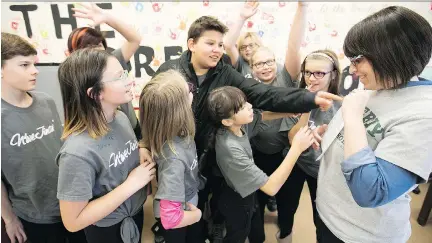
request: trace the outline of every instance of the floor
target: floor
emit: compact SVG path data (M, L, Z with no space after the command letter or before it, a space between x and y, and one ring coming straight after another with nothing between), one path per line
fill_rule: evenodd
M295 221L293 233L293 242L298 243L315 243L315 228L313 224L311 204L307 185L305 184L300 201L300 205L295 217ZM428 188L429 184L420 185L421 193L418 195L412 193L411 210L412 235L408 243L428 243L432 242L432 217L430 217L427 225L423 227L418 224L416 220ZM143 243L154 243L153 235L150 229L154 222L152 203L152 197L150 197L144 205L145 215L143 235L142 234ZM275 235L277 231L276 220L277 214L275 213L266 212L265 218L266 226L265 224L266 236L266 243L276 243Z

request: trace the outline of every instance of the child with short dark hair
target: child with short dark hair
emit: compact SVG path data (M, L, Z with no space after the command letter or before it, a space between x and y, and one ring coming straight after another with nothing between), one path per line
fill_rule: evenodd
M223 242L243 242L248 238L251 243L264 242L264 232L260 226L261 218L260 212L256 208L257 204L256 191L260 189L267 194L272 196L276 194L288 177L299 155L314 142L313 135L307 127L303 127L296 135L291 149L281 164L269 177L255 165L249 140L260 131L262 121L282 118L293 115L288 113L254 112L242 91L234 87L227 86L213 90L208 98L207 104L210 115L217 128L214 137L214 145L216 153L216 160L225 180L222 186L218 207L225 218L227 232Z

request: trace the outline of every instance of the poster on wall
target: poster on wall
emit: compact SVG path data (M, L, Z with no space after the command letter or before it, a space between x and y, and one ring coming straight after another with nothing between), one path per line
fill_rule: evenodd
M185 2L178 0L171 1L115 2L96 3L100 8L105 9L123 20L140 33L142 37L140 47L131 60L130 64L132 69L131 73L136 79L135 92L138 96L143 84L148 81L162 63L167 60L177 58L186 49L187 33L189 26L194 20L203 15L215 16L229 27L238 15L243 2L226 2L206 0L191 2ZM2 2L1 18L2 22L2 31L18 34L31 42L38 51L38 59L40 63L60 63L66 58L67 39L71 31L78 27L88 26L91 21L73 17L73 9L82 7L79 3L69 2L56 3L52 2ZM302 44L302 55L318 49L330 49L336 52L342 64L342 70L349 64L343 53L342 47L344 38L348 30L356 23L368 15L385 7L393 5L401 5L409 8L419 13L432 23L432 4L428 2L337 2L330 3L319 2L311 2L308 8L308 23L305 38ZM275 51L277 62L283 62L292 20L297 7L297 2L279 0L270 2L261 2L257 13L244 23L243 31L254 31L261 36L264 44L270 47ZM120 47L125 40L120 34L104 23L96 28L102 31L107 40L108 47L115 49Z

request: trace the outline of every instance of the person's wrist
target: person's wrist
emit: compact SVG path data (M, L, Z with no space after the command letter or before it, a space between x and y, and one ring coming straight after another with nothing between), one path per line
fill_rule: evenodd
M138 143L138 147L141 149L145 149L150 152L150 150L143 141L139 141Z
M12 223L17 221L18 219L19 218L15 215L12 215L8 217L3 217L2 215L3 220L5 223L5 225L8 225Z
M110 25L114 22L112 21L115 21L115 16L110 13L106 10L102 10L103 22L109 25Z
M131 195L135 193L143 187L140 187L138 182L137 184L131 177L127 177L125 181L121 184L124 186L125 190L131 190L127 193L130 194L132 194Z
M290 152L295 156L300 156L300 155L302 152L298 145L295 142L291 147L289 151Z
M363 117L362 115L352 114L345 114L343 115L344 125L345 127L356 126L360 124L363 124Z

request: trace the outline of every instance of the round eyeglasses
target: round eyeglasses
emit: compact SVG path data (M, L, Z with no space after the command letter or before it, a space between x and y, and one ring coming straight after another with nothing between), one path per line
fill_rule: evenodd
M111 79L113 80L104 81L104 83L113 82L119 81L126 82L129 78L129 72L126 70L124 70L119 78Z
M348 58L353 66L356 67L364 58L364 56L363 55L359 55L351 58L349 56Z
M259 69L264 67L264 65L268 66L269 67L273 66L275 63L275 59L270 59L272 60L268 60L264 62L259 62L252 65Z
M312 74L316 79L321 79L329 73L333 72L332 71L324 72L318 71L316 72L304 71L304 75L306 78L310 78Z

